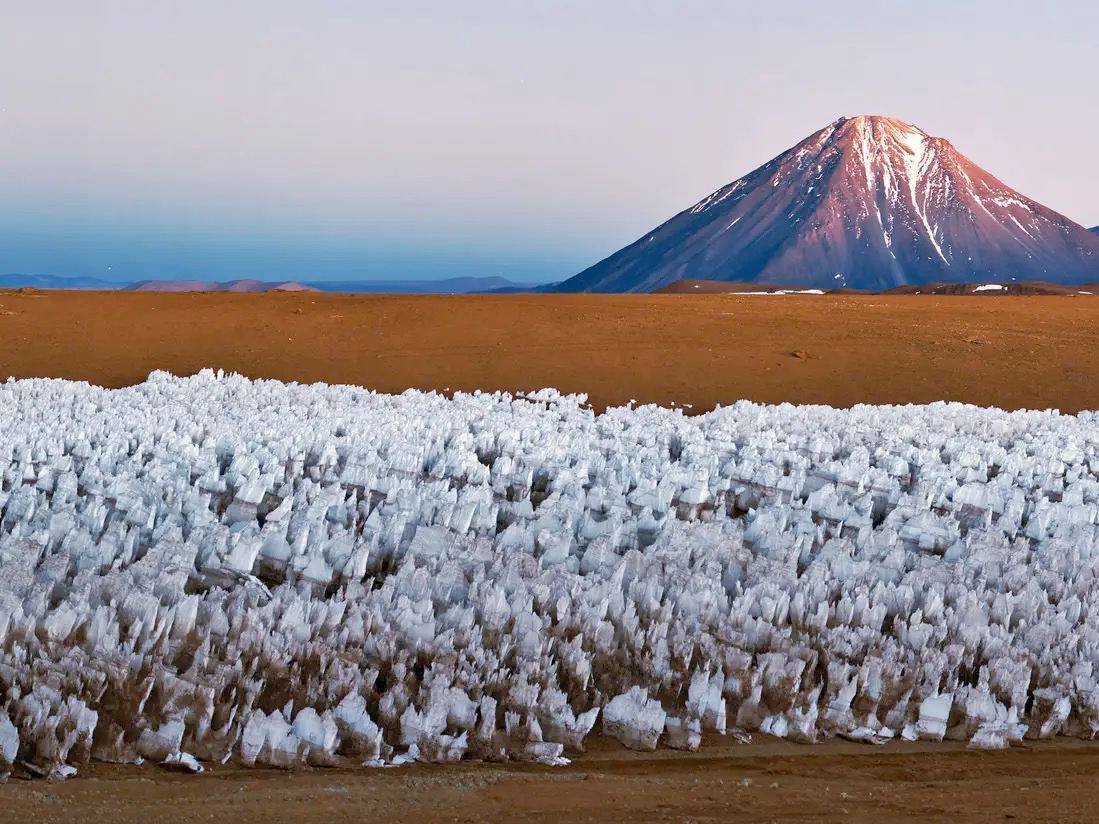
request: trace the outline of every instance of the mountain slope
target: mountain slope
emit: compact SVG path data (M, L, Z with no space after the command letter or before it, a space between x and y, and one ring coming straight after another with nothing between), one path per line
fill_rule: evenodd
M837 120L748 175L720 189L625 248L556 287L559 291L651 291L680 278L773 282L805 287L882 289L913 283L1020 279L1071 282L1099 279L1099 238L1080 225L1018 193L962 156L949 142L893 118L862 116Z

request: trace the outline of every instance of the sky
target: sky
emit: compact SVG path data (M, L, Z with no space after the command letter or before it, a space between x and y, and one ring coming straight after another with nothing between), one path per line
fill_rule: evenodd
M1099 224L1099 119L1094 71L1099 5L1089 0L1036 3L967 0L786 2L468 0L464 2L337 0L0 0L5 7L0 42L0 271L107 278L425 279L495 274L520 281L555 281L579 272L725 183L738 178L841 115L893 115L951 140L960 151L1016 189L1086 225Z

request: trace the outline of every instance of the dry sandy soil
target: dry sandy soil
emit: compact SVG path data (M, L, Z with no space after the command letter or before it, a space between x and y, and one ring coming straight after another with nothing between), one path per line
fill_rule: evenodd
M13 780L0 787L0 820L29 822L100 821L121 824L169 821L215 821L236 824L283 822L406 821L435 822L523 821L570 822L666 821L911 821L1089 821L1099 801L1099 746L1072 741L1001 752L970 752L954 744L898 744L880 748L839 741L812 746L770 741L741 745L708 741L697 755L664 750L650 755L629 754L614 743L596 739L589 751L567 768L500 765L420 766L387 770L320 770L291 773L218 767L201 776L180 775L155 768L92 766L65 783Z
M0 293L0 376L58 376L120 387L141 380L154 368L184 374L209 366L287 380L349 382L393 392L410 387L445 389L526 389L547 386L589 393L597 406L629 401L692 404L695 411L740 399L840 404L950 400L1006 407L1099 409L1099 297L1000 298L872 296L483 296L459 297L298 294ZM715 740L693 755L664 751L648 756L631 755L609 741L598 741L570 767L558 769L485 765L369 771L322 770L293 773L216 767L206 776L177 775L155 768L92 766L64 784L13 780L0 787L0 821L249 821L482 820L606 821L637 820L1090 821L1099 805L1099 745L1068 741L999 753L970 752L955 745L893 745L879 749L837 741L809 748L770 740L743 746Z
M410 296L291 294L40 292L27 293L0 292L0 377L61 376L115 387L138 382L158 367L183 375L207 366L285 380L345 382L392 392L408 388L529 390L546 386L588 393L596 407L630 401L690 404L697 411L744 398L760 401L833 404L927 402L945 399L1012 408L1056 407L1066 411L1099 409L1099 297L755 296L709 295L589 296L558 295Z

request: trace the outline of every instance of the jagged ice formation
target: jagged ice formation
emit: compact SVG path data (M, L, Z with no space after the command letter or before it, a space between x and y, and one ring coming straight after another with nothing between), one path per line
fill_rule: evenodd
M521 399L498 393L379 395L361 388L257 381L205 372L186 380L155 372L144 385L113 391L61 380L8 381L0 396L0 775L16 768L63 777L91 758L121 763L152 759L196 771L204 761L280 765L519 759L560 764L594 728L636 748L698 748L703 733L768 733L807 743L835 735L878 743L897 737L965 740L984 748L1061 734L1091 738L1099 731L1099 586L1099 417L1003 411L958 405L835 408L739 403L697 417L654 406L594 413L579 398L545 390Z

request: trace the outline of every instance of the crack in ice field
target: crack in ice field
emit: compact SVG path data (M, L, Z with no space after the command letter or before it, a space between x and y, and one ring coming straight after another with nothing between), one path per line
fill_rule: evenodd
M1006 412L956 404L839 408L739 403L694 417L657 407L617 408L598 416L578 397L545 390L520 398L500 393L380 395L361 388L257 381L207 371L186 379L156 372L142 385L115 391L59 380L8 381L0 391L0 774L16 768L63 778L91 758L123 763L149 759L196 771L205 761L279 765L518 759L554 764L583 749L584 736L598 728L632 748L698 748L703 732L743 735L757 731L808 743L834 735L881 744L894 738L957 739L985 748L1062 734L1092 739L1099 730L1099 587L1099 419L1092 413Z

